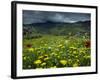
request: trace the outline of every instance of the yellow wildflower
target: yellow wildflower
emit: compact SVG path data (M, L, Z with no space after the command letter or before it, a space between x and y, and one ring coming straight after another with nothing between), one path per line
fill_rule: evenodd
M67 63L67 61L65 60L60 60L60 62L62 65L66 65Z
M34 50L34 48L29 48L28 50L29 52L33 52Z
M74 47L70 47L68 48L76 50L78 48Z
M41 64L43 62L41 60L38 60L34 61L34 64Z
M47 57L43 59L45 60L44 61L48 60L50 58Z
M38 59L42 59L43 57L44 56L39 56Z
M44 61L41 65L41 66L45 66L46 64Z
M48 57L47 53L46 55L45 53L44 57Z
M78 63L74 63L73 66L74 67L78 67Z

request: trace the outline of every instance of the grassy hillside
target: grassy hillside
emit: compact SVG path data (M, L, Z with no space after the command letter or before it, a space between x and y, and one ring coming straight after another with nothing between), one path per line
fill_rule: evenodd
M41 23L27 24L25 26L25 23L23 29L24 33L28 33L26 32L30 33L34 34L32 33L37 34L45 34L60 35L66 35L70 33L76 34L77 33L86 33L84 32L89 33L90 31L90 21L79 22L73 23L56 23L48 21L49 22Z

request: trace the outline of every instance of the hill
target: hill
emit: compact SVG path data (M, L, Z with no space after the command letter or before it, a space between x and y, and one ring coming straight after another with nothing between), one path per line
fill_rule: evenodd
M26 33L27 31L27 33L42 34L46 34L61 35L65 35L69 33L71 33L75 34L79 32L90 33L90 28L91 24L90 26L91 21L80 21L72 23L68 23L67 21L67 23L63 22L58 22L46 21L48 22L41 23L37 23L27 24L23 24L23 32Z

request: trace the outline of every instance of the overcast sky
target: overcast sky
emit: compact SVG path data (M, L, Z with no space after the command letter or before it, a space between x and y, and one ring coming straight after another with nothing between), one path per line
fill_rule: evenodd
M41 11L37 11L23 10L23 23L25 24L38 23L43 23L48 21L57 22L67 22L74 23L72 22L83 21L90 20L90 14L84 13L77 13L63 12L53 12Z

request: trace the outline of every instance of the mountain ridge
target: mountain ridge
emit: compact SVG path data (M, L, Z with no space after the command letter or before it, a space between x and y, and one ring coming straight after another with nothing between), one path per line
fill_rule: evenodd
M24 23L23 27L24 25L23 30L26 31L36 34L38 33L41 34L54 34L58 35L62 34L60 35L68 34L70 32L74 33L81 32L86 32L90 33L90 28L91 24L90 26L91 21L80 21L73 23L68 23L62 22L64 23L60 22L61 23L58 22L54 22L48 21L44 23L34 23L25 25Z

